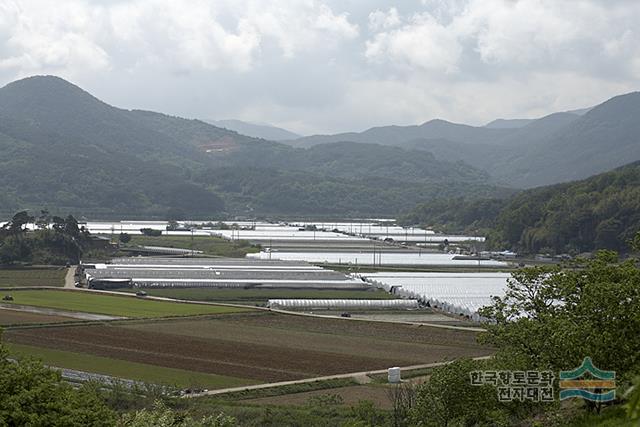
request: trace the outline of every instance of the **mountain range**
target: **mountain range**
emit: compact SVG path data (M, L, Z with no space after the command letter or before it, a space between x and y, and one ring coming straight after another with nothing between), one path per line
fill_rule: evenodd
M44 207L95 216L152 216L271 215L275 214L345 216L363 214L397 215L420 203L453 197L478 198L508 196L523 188L580 179L640 159L640 93L623 94L585 111L559 112L534 120L498 120L481 127L434 120L415 126L389 126L372 128L364 132L310 136L279 142L244 135L229 128L148 111L120 109L106 104L75 85L55 76L35 76L11 83L0 89L0 211L6 215L18 209Z
M391 126L377 127L358 133L344 133L332 135L316 135L289 141L292 146L305 147L332 142L349 141L364 143L374 143L430 151L437 159L455 162L462 161L481 170L489 171L494 183L517 188L526 188L585 178L640 159L640 123L638 119L640 111L640 93L634 92L612 98L605 102L589 109L555 113L535 120L497 120L481 127L453 123L442 120L432 120L417 126Z
M224 128L252 137L275 141L283 141L301 138L301 135L282 128L267 124L262 124L254 123L233 119L228 119L226 120L204 120L208 123L220 128Z
M492 195L509 191L487 183L488 174L464 163L438 160L430 152L372 144L336 143L305 149L247 136L197 120L190 120L147 111L118 109L101 101L71 83L53 76L36 76L11 83L0 89L0 164L3 172L0 178L0 208L6 215L18 209L44 207L103 217L111 215L149 216L185 215L193 216L270 213L344 215L360 213L398 213L421 201L452 195Z

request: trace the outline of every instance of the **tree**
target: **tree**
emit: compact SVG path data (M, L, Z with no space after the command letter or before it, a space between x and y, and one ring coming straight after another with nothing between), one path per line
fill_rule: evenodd
M226 415L222 413L216 416L209 416L199 419L195 419L175 410L170 409L160 401L154 402L153 409L144 409L122 416L121 425L128 427L232 427L237 425L235 418Z
M97 394L83 389L77 390L63 382L59 373L43 366L41 362L29 359L10 360L7 350L0 343L0 425L7 426L98 426L114 426L116 421L115 415L100 399Z
M46 209L41 209L40 214L36 220L35 224L36 224L37 229L42 230L47 229L51 220L50 212Z
M595 365L603 369L616 371L619 377L624 377L640 366L640 296L640 270L633 259L619 263L616 252L600 251L593 260L580 260L563 268L527 268L518 270L508 284L508 290L503 298L494 298L493 304L481 310L481 314L491 320L481 338L484 342L497 347L497 357L506 360L517 360L529 369L550 369L556 371L576 368L586 356L591 357Z
M475 386L470 385L470 372L482 369L483 363L468 359L460 359L448 364L434 369L428 382L420 386L417 391L416 403L410 413L411 425L433 426L495 424L490 422L495 420L498 405L496 389L489 385Z
M163 231L150 228L141 228L140 230L143 235L153 237L157 237L162 235L162 232Z
M119 237L119 241L125 244L129 243L131 240L131 236L127 233L120 233Z
M13 216L11 220L2 227L2 229L13 235L19 235L26 232L26 225L30 223L34 222L35 218L33 216L29 215L27 211L20 211Z

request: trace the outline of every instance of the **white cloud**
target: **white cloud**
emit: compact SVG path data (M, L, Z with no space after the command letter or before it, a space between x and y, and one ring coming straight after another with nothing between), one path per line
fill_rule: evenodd
M640 2L629 0L436 0L408 1L376 0L369 2L330 0L49 0L0 0L0 84L31 74L57 74L74 81L106 101L124 107L147 108L190 117L221 118L237 117L292 126L300 132L333 132L391 123L418 123L437 117L463 122L482 123L501 116L536 116L558 110L586 106L638 88L640 67Z
M388 61L412 67L418 67L426 70L443 71L448 73L456 71L459 57L462 52L462 48L455 34L451 32L428 13L414 15L408 22L397 29L377 33L372 40L367 41L365 55L368 59L376 61Z
M9 35L0 43L0 67L17 69L17 74L28 72L82 71L104 69L116 64L130 70L139 64L155 63L159 66L187 70L205 70L230 69L247 72L260 59L261 47L272 40L286 57L291 57L304 49L327 48L327 41L335 43L342 39L352 39L358 35L358 27L349 22L347 14L337 14L320 1L288 2L281 0L253 0L243 3L232 0L209 1L205 0L141 0L105 2L101 5L89 0L31 0L17 1L5 0L0 6L0 34Z
M386 30L398 26L401 22L399 14L395 7L391 7L387 12L382 11L378 9L373 12L369 14L369 28L374 31Z

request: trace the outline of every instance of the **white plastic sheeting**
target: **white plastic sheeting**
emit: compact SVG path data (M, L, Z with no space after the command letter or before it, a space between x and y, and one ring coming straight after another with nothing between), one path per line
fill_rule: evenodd
M419 306L418 301L414 299L400 299L378 300L356 299L270 299L267 306L273 308L300 309L417 309Z
M369 273L360 275L368 281L389 291L393 287L397 287L393 290L398 294L410 298L417 298L432 306L453 314L462 314L468 316L474 320L481 320L477 312L481 307L491 304L491 296L504 296L507 284L507 280L511 275L507 273L442 273L386 272L384 273Z
M439 265L468 267L481 266L503 267L508 265L507 262L491 260L454 259L455 255L451 254L410 252L375 252L376 265L408 265L437 266ZM373 265L374 253L352 252L283 252L278 251L272 252L264 252L247 254L247 258L255 258L265 260L271 259L276 260L294 260L321 263L325 262L330 263L350 264L359 265Z

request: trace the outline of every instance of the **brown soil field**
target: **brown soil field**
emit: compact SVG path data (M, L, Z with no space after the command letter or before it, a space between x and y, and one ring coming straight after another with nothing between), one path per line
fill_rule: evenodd
M259 380L267 382L289 380L343 373L383 369L393 366L402 366L442 361L464 356L480 356L490 354L490 350L475 343L475 333L427 327L328 319L309 318L263 312L228 315L199 320L152 321L113 325L100 325L7 331L5 338L10 342L55 348L157 365Z
M351 406L365 400L373 402L378 408L385 409L392 409L392 403L388 394L390 390L386 387L378 386L359 385L340 388L336 389L320 390L284 395L244 400L240 402L261 405L292 406L302 406L309 403L309 399L320 396L327 395L338 395L342 397L343 405L347 406Z
M33 313L17 311L14 310L0 309L0 326L48 323L56 323L68 321L73 321L74 319L69 317L57 316Z

